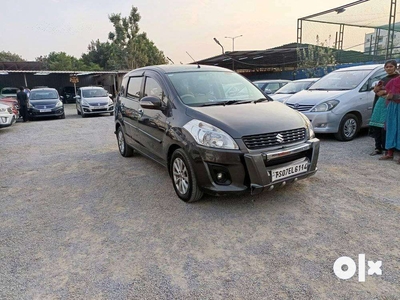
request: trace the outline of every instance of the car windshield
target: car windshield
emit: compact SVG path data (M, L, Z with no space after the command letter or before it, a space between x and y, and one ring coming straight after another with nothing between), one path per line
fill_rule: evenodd
M189 106L196 106L213 105L238 103L242 101L251 101L267 98L253 84L240 75L233 72L211 71L196 71L194 72L170 73L168 76L182 101Z
M309 90L350 90L356 88L366 77L372 70L352 70L350 71L338 71L330 73L326 75L319 80L310 87Z
M9 88L5 88L0 92L4 95L10 95L17 94L18 90L19 89Z
M290 82L285 85L281 88L274 93L276 94L294 94L300 91L305 89L313 83L309 81L300 81L298 82Z
M39 100L54 99L58 99L58 95L56 91L32 91L30 94L30 100Z
M82 90L82 94L84 98L104 97L108 97L108 94L106 90L102 89L84 89L86 90Z

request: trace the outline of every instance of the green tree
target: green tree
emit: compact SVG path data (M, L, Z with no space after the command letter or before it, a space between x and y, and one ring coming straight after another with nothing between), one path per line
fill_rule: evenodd
M69 70L74 71L94 71L103 70L100 66L92 62L85 63L83 59L78 59L63 52L52 52L48 55L43 57L43 56L36 58L36 61L42 62L45 69L53 71Z
M121 14L113 14L108 18L113 25L114 31L109 33L108 37L114 47L112 52L111 59L113 60L114 64L119 66L119 69L133 69L147 65L162 64L166 64L167 61L162 51L157 48L153 42L149 40L145 32L139 34L139 22L141 18L137 8L133 6L132 7L129 17L121 17Z
M117 47L113 44L109 42L103 43L98 40L91 42L88 47L88 53L82 55L82 60L86 65L95 64L99 66L105 70L114 70L121 69L117 62L114 54L118 51Z
M325 76L328 72L328 66L336 66L335 50L334 48L327 46L328 42L320 42L317 35L317 45L308 45L308 47L304 48L297 49L298 65L297 63L299 69L304 69L308 77L317 77L317 68L321 68Z
M20 62L25 61L20 55L9 52L1 51L0 54L0 61L3 62Z

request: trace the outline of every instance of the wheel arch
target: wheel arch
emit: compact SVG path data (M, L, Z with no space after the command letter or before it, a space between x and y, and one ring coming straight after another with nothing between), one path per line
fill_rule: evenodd
M176 149L183 148L181 147L180 146L176 144L171 144L169 148L167 154L167 167L169 175L171 176L170 168L172 155Z

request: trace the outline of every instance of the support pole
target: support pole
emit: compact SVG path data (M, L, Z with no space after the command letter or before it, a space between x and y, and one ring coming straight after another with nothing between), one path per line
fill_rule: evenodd
M388 34L386 52L385 59L387 59L391 58L393 50L394 30L395 24L396 8L397 0L391 0L391 3L389 21Z

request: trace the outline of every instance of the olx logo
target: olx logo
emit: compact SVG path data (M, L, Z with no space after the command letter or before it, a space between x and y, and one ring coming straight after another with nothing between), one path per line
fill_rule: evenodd
M333 269L336 276L341 279L346 280L352 278L356 272L357 268L356 263L351 257L344 256L337 259L334 264ZM359 282L365 282L366 269L365 260L365 254L358 254L358 278ZM382 275L382 261L368 261L368 270L367 274L371 276L375 274L378 275ZM343 268L345 266L347 267L344 271Z

